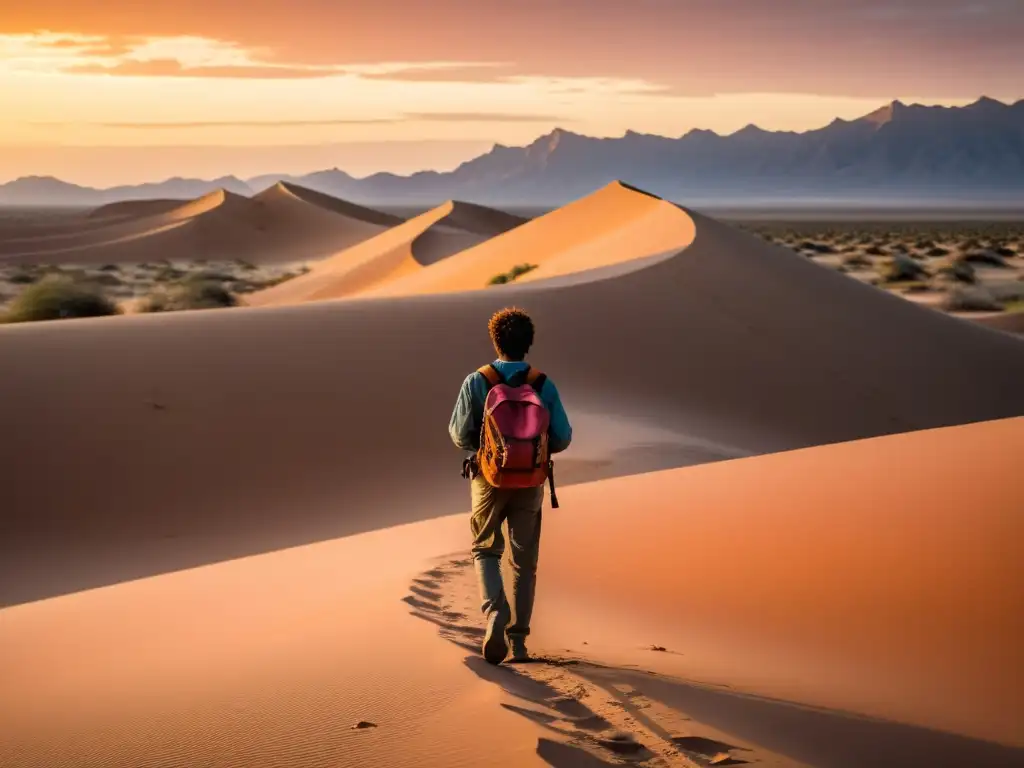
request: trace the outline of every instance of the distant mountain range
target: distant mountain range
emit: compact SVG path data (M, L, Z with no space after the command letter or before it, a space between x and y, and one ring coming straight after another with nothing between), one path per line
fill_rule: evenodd
M561 205L618 178L670 199L691 204L745 201L863 201L881 203L904 201L964 201L1024 203L1024 99L1011 104L984 97L965 107L934 107L893 102L855 121L837 119L823 128L802 132L766 131L753 124L724 137L710 130L692 130L677 138L630 132L619 138L595 138L557 129L524 147L498 146L448 172L425 171L406 176L383 173L357 179L336 168L299 176L272 174L244 180L232 176L211 180L181 179L101 190L78 186L50 177L25 177L0 186L0 204L86 206L133 199L193 199L220 187L246 196L257 193L282 180L359 203L374 205L431 205L450 198L493 205Z

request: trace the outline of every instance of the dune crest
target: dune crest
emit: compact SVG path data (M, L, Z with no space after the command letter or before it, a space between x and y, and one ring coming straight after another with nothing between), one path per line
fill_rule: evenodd
M245 300L249 306L273 306L340 298L420 271L474 245L524 224L525 219L485 207L458 201L448 201L439 206L318 263L305 275L251 295Z
M342 214L350 218L382 226L396 226L404 220L400 217L360 205L294 184L282 181L256 195L253 199L260 200L270 203L282 199L289 201L298 200L320 208Z
M318 259L374 236L402 219L293 186L281 183L250 199L221 189L154 214L112 218L108 226L91 225L82 230L29 240L10 238L0 241L0 256L9 262L85 264L210 260L242 260L257 264L281 264Z
M491 278L524 263L537 266L521 276L516 280L521 283L608 267L686 248L696 235L694 225L686 212L674 204L620 182L612 182L596 192L416 273L383 283L363 293L374 296L450 292L485 288Z
M133 200L114 202L100 206L90 211L86 216L90 219L118 219L135 218L165 213L180 207L183 201L172 199L147 199L145 200Z

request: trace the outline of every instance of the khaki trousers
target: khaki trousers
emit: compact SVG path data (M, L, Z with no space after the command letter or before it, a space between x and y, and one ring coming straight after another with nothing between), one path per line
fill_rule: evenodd
M510 639L525 638L529 633L534 601L544 486L522 489L499 489L493 487L479 474L471 483L472 512L470 521L473 538L472 552L480 582L481 608L485 615L499 609L506 599L511 610L511 621L506 631ZM508 539L509 581L502 578L501 561L506 548L506 534Z

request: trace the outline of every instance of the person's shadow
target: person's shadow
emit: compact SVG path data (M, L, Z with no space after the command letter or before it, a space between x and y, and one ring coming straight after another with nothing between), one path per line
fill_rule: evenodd
M580 660L536 659L535 664L563 666L582 681L600 688L638 723L692 761L705 764L713 755L724 751L731 757L720 765L756 762L756 751L698 736L669 733L621 690L642 691L643 697L701 724L799 764L827 768L1024 768L1024 748L991 742L927 728L746 694L637 670L603 667ZM498 685L525 705L505 704L501 706L551 731L554 737L538 739L537 755L554 768L594 768L622 764L612 756L629 745L600 742L610 723L579 700L529 676L521 664L490 665L479 655L483 628L461 613L445 609L440 586L450 575L445 573L418 580L404 599L415 616L436 625L441 635L468 652L464 664L481 678ZM564 742L568 739L594 744L597 752L608 751L608 760L573 744ZM653 754L634 741L629 757L642 759Z

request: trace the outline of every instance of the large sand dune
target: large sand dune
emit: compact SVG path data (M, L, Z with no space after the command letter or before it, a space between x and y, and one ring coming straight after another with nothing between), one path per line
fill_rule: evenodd
M134 218L162 214L182 208L182 201L175 199L146 199L144 200L136 200L120 201L99 206L86 214L87 218L93 220L104 220Z
M700 698L667 674L732 685L730 691L902 722L867 762L850 758L864 738L837 747L835 718L808 715L786 744L757 729L750 698L698 700L706 711L683 728L721 727L765 750L813 765L907 765L909 744L930 752L928 765L1004 765L1020 756L1020 696L1007 683L1020 669L1010 650L1024 642L1012 605L1023 597L1007 546L1021 536L1012 506L1022 490L1011 462L1021 438L1020 420L816 449L817 445L1024 415L1024 344L1012 336L951 318L856 282L720 223L651 198L652 220L674 222L623 270L605 253L588 276L552 267L552 279L490 289L288 306L28 324L0 328L0 465L4 474L0 539L0 672L0 764L123 765L264 763L270 765L601 765L563 739L588 740L536 724L553 722L531 693L545 688L522 673L480 669L406 610L449 624L473 623L449 607L431 615L422 584L406 604L401 586L429 558L467 549L468 524L459 513L469 502L445 428L461 378L491 356L484 325L491 311L513 302L532 312L539 330L533 360L556 380L575 424L576 441L556 465L563 484L742 457L696 469L564 489L561 510L546 517L537 646L551 651L604 642L590 657L610 664L629 650L628 620L682 657L650 662L649 686ZM197 566L313 542L325 543L201 568ZM516 692L514 700L467 672L473 671ZM669 744L665 765L693 765ZM355 719L378 721L378 729L348 731ZM500 730L507 752L485 751ZM538 712L529 722L499 703Z
M423 267L436 264L450 256L522 225L527 220L500 211L457 201L449 201L319 263L306 275L249 296L245 302L251 306L272 306L338 298L421 272Z
M690 244L694 236L693 220L678 206L618 182L613 182L595 193L531 221L523 226L464 251L445 261L380 284L365 293L378 296L470 290L486 287L490 279L525 262L536 268L517 278L523 282L573 274L630 262L646 257L680 250Z
M82 264L241 259L256 264L287 263L320 258L371 237L402 221L396 217L325 196L281 182L250 199L220 189L191 202L169 206L134 203L89 220L81 227L51 235L6 236L0 243L0 258L11 263L53 263Z

